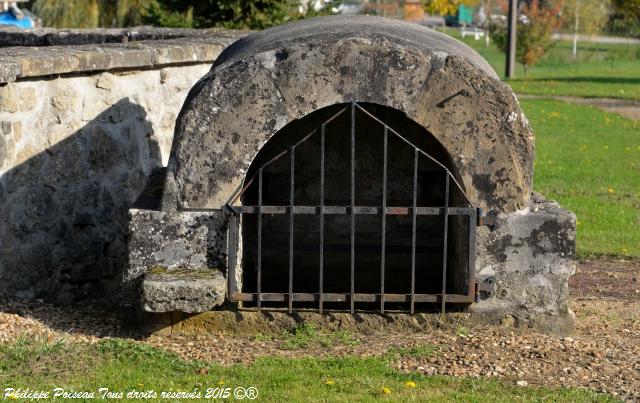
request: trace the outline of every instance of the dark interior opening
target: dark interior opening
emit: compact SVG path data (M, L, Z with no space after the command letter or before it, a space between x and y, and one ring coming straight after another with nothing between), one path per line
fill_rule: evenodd
M355 182L356 206L382 206L384 127L362 112L355 114ZM325 206L349 206L351 202L351 160L350 113L344 113L325 126ZM289 284L289 216L285 214L262 214L262 293L287 293ZM416 226L416 293L439 294L442 290L442 272L444 221L443 216L418 216ZM404 294L411 293L412 215L386 215L386 233L385 293ZM355 215L355 293L380 293L381 269L381 233L382 215ZM324 293L349 293L350 287L350 215L324 215ZM294 221L294 265L293 292L316 293L319 289L319 215L296 215ZM411 207L413 203L414 148L396 136L389 134L387 156L387 207ZM429 132L397 110L375 104L360 104L369 112L449 169L460 183L455 167L445 149ZM246 176L247 180L255 176L259 167L293 145L347 105L337 104L314 112L285 126L266 143L255 158ZM320 206L320 135L313 135L295 148L295 205ZM469 224L466 216L449 216L447 259L447 294L466 294L468 282L468 236ZM418 166L417 207L442 207L444 203L446 170L426 157L420 156ZM287 153L263 169L263 206L288 206L290 202L290 159ZM257 292L257 218L255 214L244 214L241 222L242 278L242 293ZM245 206L258 204L258 182L256 178L244 192L240 201ZM449 206L467 207L463 195L451 180ZM344 309L348 303L324 303L327 309ZM376 309L380 304L357 303L357 309ZM285 307L287 303L262 302L263 307ZM407 309L406 304L389 303L387 309ZM429 309L428 304L421 304L420 309Z

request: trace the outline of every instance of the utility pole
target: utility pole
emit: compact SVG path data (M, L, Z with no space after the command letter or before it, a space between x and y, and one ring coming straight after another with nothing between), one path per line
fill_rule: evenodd
M506 78L510 79L515 77L516 53L516 30L518 15L518 0L509 0L509 8L507 40L508 44L506 51Z

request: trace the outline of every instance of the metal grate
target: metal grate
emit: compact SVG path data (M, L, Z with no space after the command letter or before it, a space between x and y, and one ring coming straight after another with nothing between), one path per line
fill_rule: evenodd
M229 216L228 284L230 301L253 302L259 311L263 308L263 302L286 302L289 313L293 311L295 302L316 303L318 311L322 313L326 302L340 302L349 304L349 310L354 314L356 302L379 303L379 312L384 313L386 303L408 303L411 315L415 312L415 303L436 303L444 313L447 303L472 303L476 297L475 272L475 227L478 223L479 209L474 208L460 185L447 167L409 141L360 105L354 102L342 109L300 140L257 168L257 173L232 195L226 205ZM383 134L382 200L379 206L356 206L356 177L356 112L384 127ZM349 113L350 139L350 205L325 205L325 141L327 125L336 118ZM416 293L416 224L418 216L443 216L442 225L443 248L441 265L442 275L441 292L434 294ZM350 291L342 293L327 293L324 286L325 220L325 215L347 215L350 219ZM386 236L387 216L406 215L411 217L412 227L411 254L411 284L409 293L385 293L386 261ZM263 241L263 217L265 215L287 215L289 223L288 244L288 293L263 292L263 271L270 267L262 267ZM358 215L381 215L380 282L379 293L356 293L356 266L355 235L356 219ZM294 224L296 215L317 215L319 220L318 267L318 290L314 293L294 292ZM413 149L413 203L409 206L388 206L388 141L391 136L397 137ZM295 205L295 155L297 147L313 136L319 136L320 148L319 162L320 166L319 197L319 205ZM467 286L465 293L447 293L447 265L449 216L461 216L468 220L468 238ZM244 292L237 287L237 244L239 236L240 217L244 215L256 215L257 245L243 245L256 248L257 258L256 264L257 274L255 292ZM418 162L420 157L428 158L446 173L444 183L444 205L436 207L422 207L417 205L418 193ZM270 164L288 154L290 159L289 204L276 206L263 204L263 172ZM256 205L239 205L238 201L244 193L257 179L258 192ZM467 207L450 206L451 182L457 188L465 200Z

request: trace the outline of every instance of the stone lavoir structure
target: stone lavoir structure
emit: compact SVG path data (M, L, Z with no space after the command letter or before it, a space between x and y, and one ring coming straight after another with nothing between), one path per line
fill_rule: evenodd
M174 331L227 321L239 309L289 313L364 312L380 313L466 310L497 321L507 318L519 325L562 334L571 333L574 317L568 306L567 280L574 270L575 216L532 190L534 135L511 90L475 51L449 37L417 25L371 17L343 17L337 16L292 23L246 36L226 48L191 90L179 114L165 176L150 181L136 208L129 211L128 263L122 284L124 316L135 326L153 322Z

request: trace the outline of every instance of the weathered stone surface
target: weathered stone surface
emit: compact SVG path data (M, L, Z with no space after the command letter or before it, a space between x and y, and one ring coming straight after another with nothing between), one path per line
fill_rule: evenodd
M37 98L37 94L35 88L31 87L27 87L21 90L19 97L19 103L20 111L25 112L30 111L36 107L38 101Z
M167 120L167 116L176 116L187 94L187 88L211 68L207 63L184 66L164 66L170 73L164 84L160 83L160 72L154 69L108 74L112 88L106 90L96 87L98 75L77 75L39 80L26 80L0 85L0 97L10 94L13 112L6 111L4 101L0 103L0 248L0 297L42 298L63 303L85 298L119 298L123 272L127 259L125 238L127 231L127 211L147 184L147 176L167 162L175 124Z
M0 31L0 46L68 46L94 44L119 43L154 40L161 40L219 35L224 35L227 31L220 29L184 29L143 26L139 27L95 29L67 29L45 28L25 29L8 26L1 26Z
M0 83L5 83L15 81L16 78L21 74L21 70L19 65L14 61L2 60L4 61L0 61Z
M226 296L226 281L222 273L216 269L201 269L199 270L180 270L174 271L147 273L142 283L141 300L144 311L160 313L176 311L190 313L199 313L208 311L223 304Z
M113 88L113 75L109 73L103 73L98 75L98 77L96 81L96 87L103 89L109 90Z
M12 113L18 111L18 100L17 95L13 86L4 85L0 85L0 112L7 112Z
M129 262L123 277L123 305L131 309L137 305L142 276L150 270L158 268L169 272L181 269L188 270L204 269L211 270L226 270L226 235L227 225L221 212L178 212L172 213L148 210L131 209L129 213L129 236L128 240Z
M12 123L7 121L4 121L0 123L0 128L2 132L2 134L6 135L11 134L12 127Z
M575 241L576 219L574 214L562 208L555 202L544 200L541 195L535 193L528 208L517 212L499 215L496 229L479 228L476 269L478 281L492 280L495 284L495 293L489 297L482 295L482 300L470 308L475 312L484 314L498 319L508 314L516 318L518 326L528 326L548 331L552 330L565 335L573 331L574 316L568 305L568 279L575 271Z
M162 66L197 63L212 63L223 49L236 39L247 34L234 31L219 31L214 34L189 38L133 42L118 44L64 46L32 47L14 47L2 48L3 57L0 61L0 83L7 83L22 78L81 72L108 71L118 69L135 69L153 66Z
M464 188L474 205L502 212L513 212L527 205L531 189L533 154L533 134L510 88L500 81L485 61L474 51L450 37L419 26L391 20L363 16L359 17L330 17L289 24L254 34L235 43L222 53L213 69L193 88L178 118L173 150L168 167L167 196L176 198L162 203L167 208L221 207L231 192L243 181L249 166L264 143L286 124L326 106L354 101L384 105L401 111L428 130L446 149L453 159Z
M133 269L144 271L154 267L161 267L169 269L176 269L182 267L207 267L207 250L208 228L200 222L201 215L194 213L184 213L168 214L163 212L131 209L130 213L129 230L129 270L127 274L131 277Z

